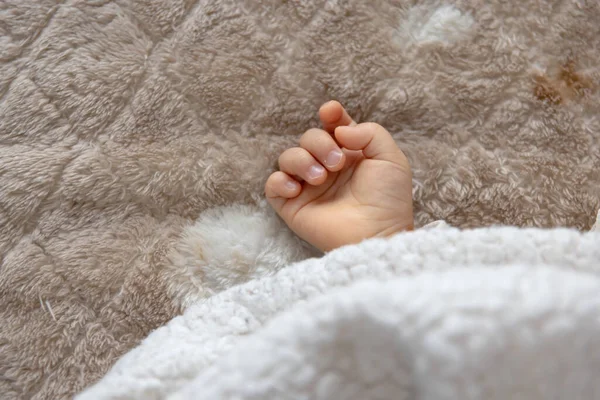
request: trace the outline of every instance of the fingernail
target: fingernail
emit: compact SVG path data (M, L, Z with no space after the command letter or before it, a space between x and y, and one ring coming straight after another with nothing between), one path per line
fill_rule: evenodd
M290 190L295 190L296 188L296 183L292 181L288 181L285 183L285 187Z
M321 165L315 165L311 166L308 173L309 177L309 178L314 179L321 177L324 174L325 170Z
M328 155L325 162L327 166L332 167L338 165L342 158L342 153L341 151L336 149L336 150L331 151Z

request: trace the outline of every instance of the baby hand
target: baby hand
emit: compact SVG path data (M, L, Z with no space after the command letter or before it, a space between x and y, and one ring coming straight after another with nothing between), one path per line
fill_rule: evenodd
M301 137L299 146L285 150L279 158L280 171L273 173L266 182L265 193L270 204L293 231L302 238L323 251L328 251L346 244L357 243L364 239L379 236L388 236L396 232L413 229L412 178L409 163L387 130L375 123L355 124L339 102L332 101L323 105L319 112L324 129L310 129Z

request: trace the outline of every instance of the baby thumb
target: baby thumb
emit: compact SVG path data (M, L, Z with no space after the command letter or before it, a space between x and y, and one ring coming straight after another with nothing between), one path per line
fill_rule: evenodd
M350 150L361 150L366 158L389 161L397 163L406 157L398 147L389 132L379 124L369 122L359 124L355 126L340 126L335 129L335 138L342 146Z

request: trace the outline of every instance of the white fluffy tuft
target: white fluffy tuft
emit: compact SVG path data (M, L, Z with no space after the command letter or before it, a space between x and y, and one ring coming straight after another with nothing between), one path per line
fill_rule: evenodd
M454 43L465 38L474 22L473 18L469 14L463 13L456 8L450 5L445 5L435 9L432 13L429 8L415 6L410 9L407 16L402 22L397 37L399 43L434 43L436 42L446 44Z
M177 304L184 309L196 301L233 286L255 278L271 275L286 265L318 254L316 250L295 236L272 211L240 205L210 209L203 213L194 224L185 229L179 242L169 256L171 262L169 293Z

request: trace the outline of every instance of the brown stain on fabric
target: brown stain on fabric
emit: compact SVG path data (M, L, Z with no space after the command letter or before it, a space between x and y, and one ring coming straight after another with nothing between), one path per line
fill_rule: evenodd
M572 59L570 59L562 65L557 73L551 78L544 74L541 74L534 77L535 83L534 94L539 100L556 105L560 104L583 97L587 91L592 88L592 83L588 78L576 72L576 62Z

